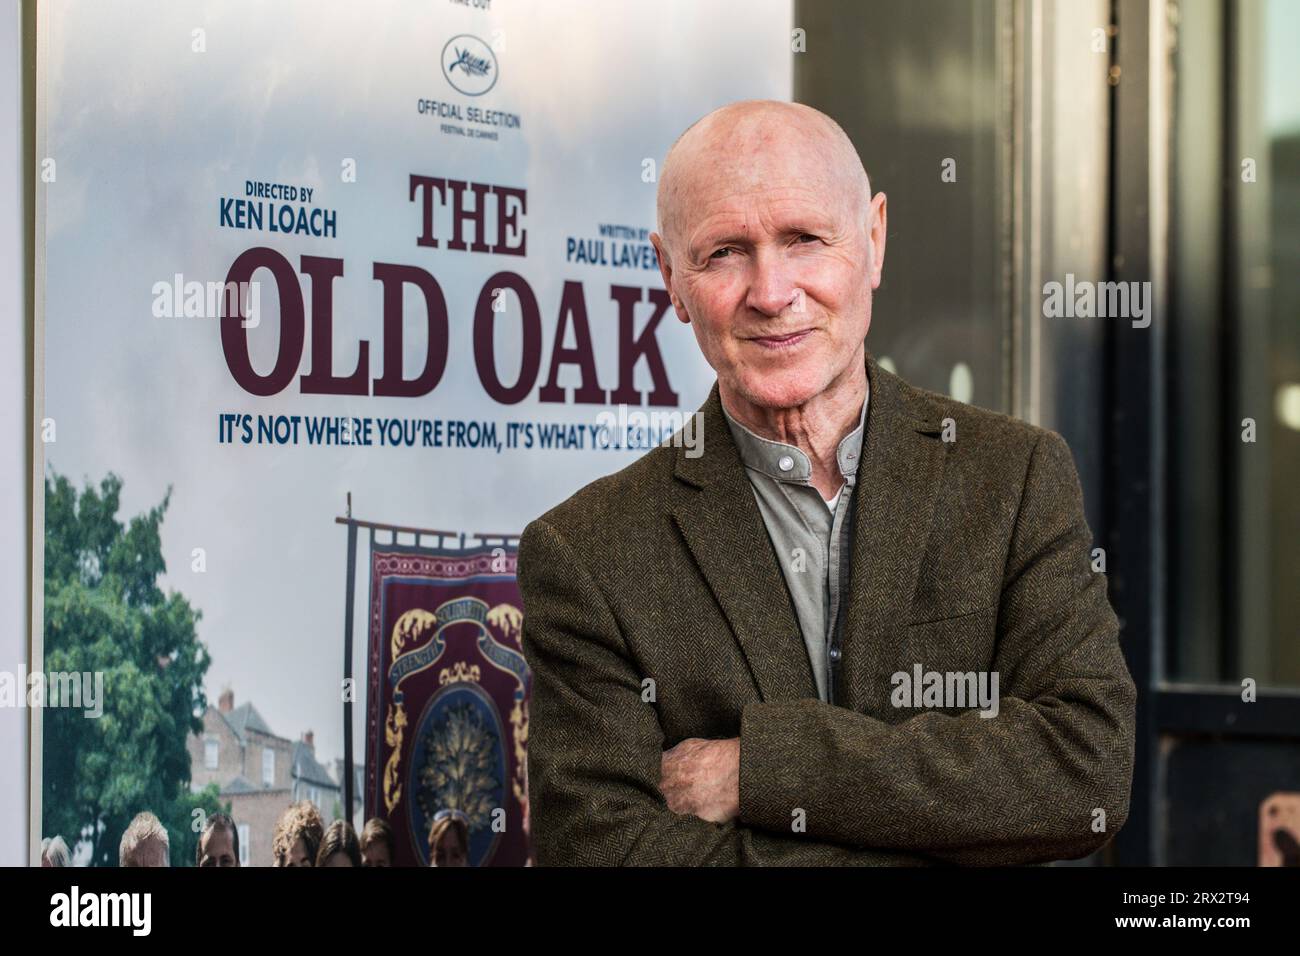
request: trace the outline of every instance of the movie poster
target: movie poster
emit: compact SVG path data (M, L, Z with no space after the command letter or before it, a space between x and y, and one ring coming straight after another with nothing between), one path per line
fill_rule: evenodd
M512 535L589 481L625 466L673 433L706 396L714 377L665 295L652 245L657 168L673 139L702 114L735 98L791 98L790 4L741 0L669 8L631 2L428 0L331 4L326 18L316 2L181 2L164 4L42 2L38 20L37 451L45 472L34 566L45 569L33 666L104 673L101 716L35 711L34 829L65 836L80 862L112 863L120 830L138 810L153 809L173 831L173 864L184 863L194 815L232 807L249 865L270 865L273 821L293 800L313 800L326 822L347 817L342 706L353 704L353 825L378 814L400 829L405 863L428 863L421 837L449 786L438 768L454 738L481 758L481 778L455 792L471 813L471 864L523 864L527 701ZM347 520L363 522L349 573ZM346 664L343 641L350 588L354 642ZM402 722L403 747L386 743Z

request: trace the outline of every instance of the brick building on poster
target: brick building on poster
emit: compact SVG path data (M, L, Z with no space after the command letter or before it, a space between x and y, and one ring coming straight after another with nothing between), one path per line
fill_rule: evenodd
M271 844L275 823L286 807L299 800L309 800L317 806L326 825L341 815L341 787L315 758L313 734L309 731L298 742L276 735L250 702L235 708L233 690L223 690L217 706L209 705L203 717L203 732L189 737L192 789L198 791L215 782L219 789L221 802L231 805L231 815L239 829L241 866L270 866L273 862Z

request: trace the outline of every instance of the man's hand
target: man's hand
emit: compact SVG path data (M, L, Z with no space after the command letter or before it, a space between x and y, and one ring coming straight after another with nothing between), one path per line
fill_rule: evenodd
M662 754L660 788L670 809L679 814L692 814L712 823L725 823L739 816L739 784L740 738L717 740L688 738Z

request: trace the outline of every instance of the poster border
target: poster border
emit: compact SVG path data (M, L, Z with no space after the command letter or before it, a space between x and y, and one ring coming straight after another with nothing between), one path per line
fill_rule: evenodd
M30 606L28 673L43 672L44 498L44 449L40 438L45 406L45 246L46 210L44 190L38 188L36 175L46 142L47 101L44 68L48 61L48 5L40 0L23 0L22 9L24 152L28 285L26 296L32 347L30 355L31 409L29 444L31 462L30 485L30 562L28 567ZM39 867L42 837L43 723L41 707L25 709L28 721L28 865Z

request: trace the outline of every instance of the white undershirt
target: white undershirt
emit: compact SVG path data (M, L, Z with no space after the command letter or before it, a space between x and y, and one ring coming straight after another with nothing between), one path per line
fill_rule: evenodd
M828 508L832 514L835 512L839 498L846 484L841 484L840 488L830 500L823 499Z

